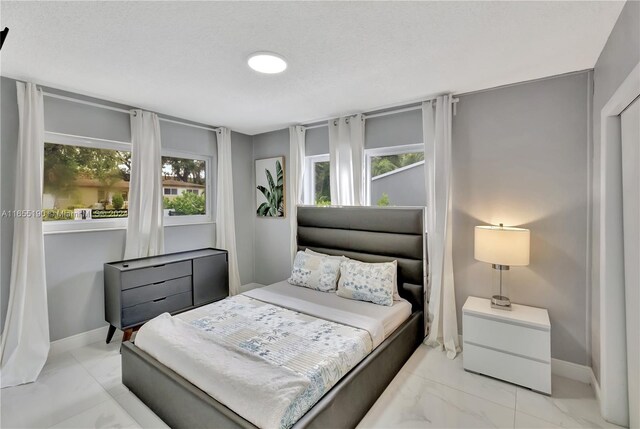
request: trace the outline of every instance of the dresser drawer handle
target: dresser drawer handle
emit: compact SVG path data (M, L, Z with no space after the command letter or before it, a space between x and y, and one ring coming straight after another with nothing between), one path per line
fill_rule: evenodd
M153 268L157 268L165 266L165 264L161 264L157 265L154 265Z
M154 283L153 284L153 285L157 285L165 283L167 281L162 281Z
M166 297L161 297L163 298L159 298L152 301L154 302L158 302L162 301L166 299Z

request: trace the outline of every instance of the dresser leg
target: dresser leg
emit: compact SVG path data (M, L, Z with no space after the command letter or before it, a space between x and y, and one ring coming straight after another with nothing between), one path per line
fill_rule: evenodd
M112 325L109 325L106 341L106 344L109 344L111 341L116 330L116 327Z
M133 333L133 329L131 327L130 329L126 329L124 332L122 342L125 342L130 340Z

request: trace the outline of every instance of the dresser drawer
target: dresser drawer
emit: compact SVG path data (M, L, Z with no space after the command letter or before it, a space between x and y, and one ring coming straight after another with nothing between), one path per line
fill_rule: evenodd
M169 296L122 309L122 325L125 327L136 325L151 319L165 312L172 313L185 308L192 306L192 293L190 291Z
M550 331L525 326L518 324L498 321L465 313L463 315L463 332L465 345L471 343L539 360L546 362L550 362Z
M192 275L192 260L184 261L159 265L127 271L123 272L121 282L123 290L139 286L146 285Z
M466 338L463 347L464 351L462 355L464 368L467 370L487 375L514 383L544 393L551 394L551 370L550 363L545 363L493 350L467 343Z
M156 283L127 289L122 292L122 307L128 307L168 296L191 291L192 289L192 276L187 276L176 279L164 281Z

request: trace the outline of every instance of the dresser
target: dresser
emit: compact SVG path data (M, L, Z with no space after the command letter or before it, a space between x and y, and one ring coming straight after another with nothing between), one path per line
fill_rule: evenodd
M463 365L465 370L487 375L529 388L547 394L551 395L551 370L550 323L547 309L512 304L512 311L493 309L489 299L469 297L463 307Z
M226 250L207 248L196 250L160 255L152 257L113 262L104 264L105 320L110 324L106 342L110 342L116 329L124 330L124 341L128 340L134 328L138 327L147 321L165 312L173 314L207 304L228 297L228 255Z

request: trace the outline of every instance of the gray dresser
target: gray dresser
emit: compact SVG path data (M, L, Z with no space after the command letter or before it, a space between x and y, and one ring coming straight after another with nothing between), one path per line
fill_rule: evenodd
M228 296L228 256L226 250L208 248L109 263L104 264L105 318L110 325L106 342L110 342L116 328L125 331L123 341L129 340L134 328L138 327L147 321L165 312L177 313L222 299Z

